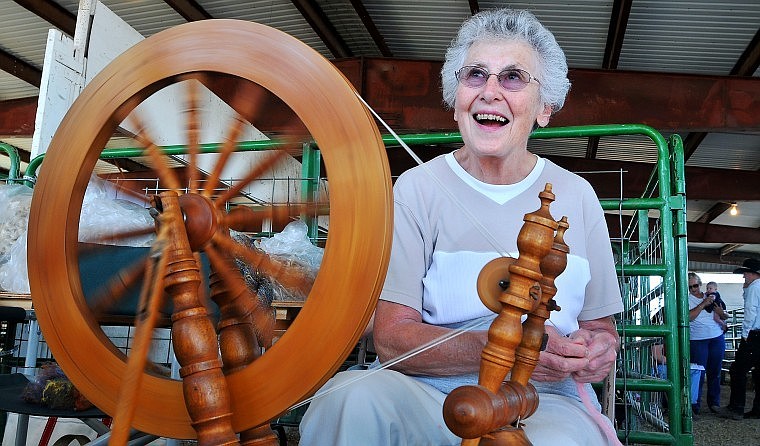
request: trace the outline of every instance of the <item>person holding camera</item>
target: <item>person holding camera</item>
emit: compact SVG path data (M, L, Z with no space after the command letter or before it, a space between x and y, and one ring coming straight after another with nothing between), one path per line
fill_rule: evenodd
M702 397L703 382L707 382L707 405L712 412L716 413L720 412L720 382L721 368L725 350L724 331L722 325L716 322L713 314L717 314L722 321L728 318L722 306L716 303L716 296L712 294L705 294L700 289L702 284L701 279L697 274L690 272L688 276L689 290L690 347L691 362L704 367L705 372L701 374L698 394L691 397L693 414L699 414Z

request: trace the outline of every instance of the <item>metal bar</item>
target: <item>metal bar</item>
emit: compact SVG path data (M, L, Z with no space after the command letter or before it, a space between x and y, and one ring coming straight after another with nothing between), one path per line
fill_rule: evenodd
M0 143L0 150L6 153L10 161L10 164L8 176L8 182L18 179L20 175L20 159L18 151L15 147L5 143Z

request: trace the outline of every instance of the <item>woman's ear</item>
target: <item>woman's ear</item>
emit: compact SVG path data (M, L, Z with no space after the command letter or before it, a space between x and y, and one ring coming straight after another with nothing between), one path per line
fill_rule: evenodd
M552 107L546 103L542 112L538 115L536 119L536 123L541 127L545 127L548 125L550 118L552 114Z

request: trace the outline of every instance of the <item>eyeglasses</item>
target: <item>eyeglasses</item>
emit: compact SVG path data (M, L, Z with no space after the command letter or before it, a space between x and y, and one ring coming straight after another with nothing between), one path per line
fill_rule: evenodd
M689 289L698 289L700 286L700 284L691 284L693 285L689 285Z
M515 68L511 69L505 69L497 74L493 73L489 73L487 69L476 66L464 66L455 72L455 76L462 85L472 88L480 88L486 84L490 76L496 76L498 82L501 87L509 91L518 91L522 89L534 79L540 85L540 81L524 70Z

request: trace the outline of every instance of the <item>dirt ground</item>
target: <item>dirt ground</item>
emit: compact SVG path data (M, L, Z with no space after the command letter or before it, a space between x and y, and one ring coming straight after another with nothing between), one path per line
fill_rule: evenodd
M732 446L737 445L760 446L760 419L733 420L722 418L712 413L702 404L701 414L693 421L694 446ZM721 387L721 402L723 406L727 405L730 392L729 386L725 385ZM755 392L750 390L747 394L746 411L751 408Z

